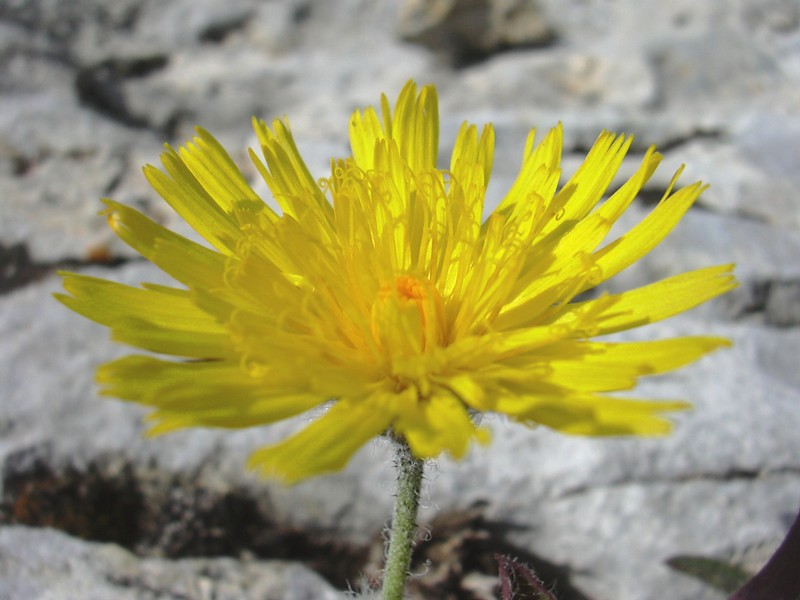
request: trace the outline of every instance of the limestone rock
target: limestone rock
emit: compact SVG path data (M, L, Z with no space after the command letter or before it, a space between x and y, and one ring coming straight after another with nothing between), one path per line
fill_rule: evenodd
M496 124L497 149L486 209L495 207L516 176L528 130L564 123L564 178L577 168L601 129L636 135L613 189L634 170L651 143L664 153L664 162L613 233L620 234L650 212L683 162L682 185L700 179L712 185L663 244L602 288L617 292L711 264L736 262L740 288L691 313L631 334L654 338L696 333L729 336L736 345L671 376L644 381L638 395L690 399L696 408L677 417L675 435L662 440L583 440L511 425L499 418L487 418L496 440L457 465L445 458L429 470L423 514L433 537L419 554L437 563L414 565L459 598L485 597L496 574L491 552L503 551L523 558L559 583L564 600L611 597L626 600L721 599L721 594L665 566L674 556L697 555L739 562L754 570L779 541L798 509L800 405L798 287L800 280L800 128L800 9L795 1L733 0L729 2L536 0L399 2L305 0L277 1L151 0L6 1L0 8L0 522L0 564L24 575L52 562L49 580L0 575L0 596L56 598L74 573L109 597L126 597L121 581L160 590L210 571L222 576L184 594L256 594L245 578L289 596L355 585L368 566L392 507L391 447L381 440L365 448L342 473L288 488L257 480L243 469L249 452L302 426L313 414L276 426L236 432L196 430L143 439L143 409L97 395L91 376L96 365L128 351L111 343L104 329L68 312L49 297L60 287L53 270L68 268L133 284L166 279L114 240L98 212L102 195L130 204L186 236L192 233L147 185L139 168L157 162L162 143L184 144L199 124L219 138L261 194L266 191L245 151L254 141L249 118L288 117L300 149L315 177L325 177L330 157L348 155L347 120L352 110L398 92L408 78L437 84L442 112L440 165L446 166L461 121ZM262 569L318 583L310 568L332 585L280 588L254 574ZM125 579L103 580L111 563L127 568ZM447 53L457 64L442 60L431 48Z
M458 64L486 57L494 52L508 48L545 45L554 41L556 35L534 0L405 0L399 17L397 28L401 37L428 47Z
M166 560L161 558L140 558L113 544L94 544L75 539L53 529L0 526L0 597L9 600L70 600L77 597L88 600L171 600L181 598L233 600L333 600L343 597L309 569L293 563L237 560L231 558Z

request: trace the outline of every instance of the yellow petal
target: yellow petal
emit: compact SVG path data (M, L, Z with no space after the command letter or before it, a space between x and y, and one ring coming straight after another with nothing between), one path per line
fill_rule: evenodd
M144 169L144 174L153 188L189 225L216 248L227 255L233 253L241 232L233 216L224 211L194 178L174 150L170 149L162 155L162 162L167 170L168 174L149 164Z
M108 218L109 224L117 235L143 256L180 282L191 287L219 288L223 283L223 278L226 262L225 256L189 240L157 224L134 209L110 200L103 200L104 204L108 207Z
M374 168L374 154L376 142L385 139L389 136L382 127L379 119L374 109L370 108L363 112L355 111L350 120L350 144L355 162L366 173Z
M706 187L698 182L682 189L672 195L667 194L650 214L643 221L595 254L596 263L603 273L603 278L608 279L634 263L647 254L670 233Z
M579 394L560 397L519 397L503 399L498 404L498 410L528 424L541 424L560 432L575 435L598 436L613 436L626 435L649 436L665 435L672 430L672 423L661 416L662 412L685 410L691 407L687 403L674 401L661 401L615 398L598 395Z
M72 295L57 294L56 298L71 309L88 318L111 328L113 339L155 352L197 358L217 358L228 356L232 351L229 335L225 328L212 317L195 306L191 301L187 292L181 290L141 289L97 278L76 274L62 273L64 289Z
M560 238L553 251L558 258L552 268L555 273L568 269L567 265L574 262L574 256L594 251L610 231L613 225L630 205L647 181L652 175L660 161L660 155L653 152L652 147L644 158L637 172L626 181L623 185L592 213L584 217L573 226L560 234ZM570 222L568 218L564 222Z
M602 310L597 316L595 324L591 329L591 335L604 335L640 326L667 318L695 307L704 302L729 291L738 285L732 273L733 265L723 265L683 273L649 285L607 297L615 300L614 304ZM570 305L562 317L555 321L555 325L572 319L571 311L578 309L591 309L608 300L604 297L599 299Z
M607 131L600 134L581 165L575 173L567 182L553 201L554 205L558 207L558 219L551 220L542 231L545 234L557 228L560 221L567 222L584 218L601 199L619 168L632 142L632 137L617 136Z
M424 86L418 97L416 93L416 85L410 81L400 93L391 122L392 126L391 138L396 142L401 154L413 172L420 173L436 167L438 156L438 138L439 134L438 101L436 90L433 86Z
M419 458L434 458L444 450L457 459L464 456L472 439L477 438L487 442L487 433L477 428L471 419L463 403L451 393L441 390L422 400L417 400L415 390L410 390L405 396L397 398L399 415L393 424L393 430L404 437L415 456Z
M254 451L248 462L248 466L258 470L261 474L276 477L289 485L308 477L341 470L353 454L369 440L386 431L391 421L391 415L383 404L374 400L356 401L339 400L334 403L325 414L285 441Z
M198 126L196 138L179 150L178 154L182 163L194 179L214 202L227 214L232 214L237 205L245 203L261 210L269 210L260 197L256 194L226 151L210 133ZM186 178L185 171L183 177Z
M402 90L395 105L394 114L390 110L388 102L384 95L382 101L383 123L379 120L376 112L371 107L362 113L358 111L354 112L350 121L350 138L353 155L359 167L366 172L372 170L375 165L374 156L375 148L383 141L393 141L397 146L403 159L409 166L413 172L418 173L435 168L438 157L438 140L439 130L437 93L433 86L424 86L418 96L416 83L409 81Z
M143 171L149 182L168 204L191 226L202 236L222 252L230 255L241 235L241 225L251 221L256 214L265 214L274 220L275 214L252 189L223 147L207 131L197 127L197 136L177 152L168 146L161 158L166 174L149 164Z
M560 173L560 164L562 152L563 136L563 130L560 123L558 126L550 130L542 141L534 147L535 135L535 129L530 132L527 140L521 169L513 185L498 206L495 212L508 214L534 211L537 221L541 219L546 211L551 208L552 192L544 193L541 182L550 180L551 173ZM532 197L541 207L533 206Z
M260 143L266 164L262 163L251 149L250 156L262 177L266 182L276 201L285 213L293 217L314 233L317 237L330 243L332 236L331 228L333 212L331 206L303 160L295 143L287 122L275 119L272 132L264 121L253 119L253 125Z
M730 346L730 341L721 338L705 337L686 337L673 339L641 342L608 343L565 341L531 355L530 360L548 365L546 375L541 377L541 381L553 384L565 389L590 392L603 392L628 389L634 386L639 377L661 373L681 367L720 347Z

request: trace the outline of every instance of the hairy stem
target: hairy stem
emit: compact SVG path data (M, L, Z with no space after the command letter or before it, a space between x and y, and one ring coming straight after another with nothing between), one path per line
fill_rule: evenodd
M395 506L392 521L390 540L382 590L382 600L402 600L410 563L415 531L424 463L413 456L405 440L397 439L396 464L398 470Z

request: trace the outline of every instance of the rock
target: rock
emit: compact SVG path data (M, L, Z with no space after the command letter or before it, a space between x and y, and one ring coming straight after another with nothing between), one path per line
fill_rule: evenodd
M0 9L0 517L0 567L28 575L52 562L52 580L1 574L0 596L53 597L70 581L67 566L102 597L142 597L141 581L158 591L191 577L212 580L193 594L257 594L255 569L312 569L341 590L380 568L380 535L392 508L391 450L384 440L367 446L344 472L289 488L258 480L243 468L249 452L302 426L312 415L270 427L234 432L193 430L145 440L140 407L97 397L91 374L97 364L128 352L108 341L106 331L58 306L49 295L60 288L54 269L69 268L130 283L166 280L113 239L98 211L103 194L136 206L164 225L192 235L142 178L141 165L157 162L162 143L184 144L198 123L216 134L259 191L265 192L245 150L254 143L249 117L289 117L299 147L315 176L325 176L331 156L347 156L347 120L351 110L396 94L408 78L437 83L442 111L440 164L446 166L460 122L495 122L498 143L487 208L495 206L516 176L527 131L564 123L564 177L576 169L602 128L637 136L612 189L631 173L651 143L664 153L663 164L617 227L619 234L650 212L681 163L687 163L681 183L702 179L712 184L664 244L602 288L620 292L688 269L734 261L742 285L731 294L692 312L630 335L654 337L707 333L732 337L737 344L671 376L645 381L636 394L690 399L696 409L677 417L676 433L664 440L589 440L569 438L488 418L496 440L458 464L445 459L429 468L423 515L433 537L420 545L415 571L428 595L485 598L497 576L494 551L517 556L562 590L562 599L720 599L720 594L665 565L676 556L706 556L756 569L780 540L798 507L798 404L800 205L798 200L800 11L794 1L736 0L724 4L622 0L612 5L573 0L371 3L363 0L274 2L193 0L101 2L7 2ZM126 565L127 580L103 579L111 563ZM431 47L461 62L452 66ZM468 9L490 17L470 20Z
M140 558L113 544L95 544L76 539L51 529L0 526L0 597L9 600L67 600L78 597L88 600L166 600L184 598L250 599L255 600L333 600L343 597L311 571L301 565L276 561L237 560L229 558L168 560L161 558Z
M84 261L89 259L93 249L101 246L110 239L104 217L97 215L102 207L98 199L107 191L114 188L127 166L123 157L105 153L89 156L63 157L44 161L3 185L3 190L11 200L4 204L2 232L4 239L14 243L26 243L34 260L41 262L69 258ZM75 170L81 170L86 174L79 183L65 188L61 182L72 177ZM87 202L90 197L98 198L96 203Z
M32 0L28 2L11 2L4 4L0 17L4 21L27 30L32 35L48 43L61 44L67 47L75 43L78 38L89 31L106 31L125 30L136 17L138 7L136 2L127 1L110 4L95 0L79 0L72 2L67 6L50 0Z
M681 148L687 167L686 175L714 183L704 196L703 204L720 212L735 213L796 231L800 230L800 201L795 191L800 179L796 165L797 154L794 144L800 133L796 114L781 114L769 113L759 109L734 122L724 140L698 139Z
M212 47L201 51L174 55L169 65L145 77L125 81L123 86L129 112L136 119L165 134L169 138L185 138L191 136L195 125L202 122L208 130L238 130L244 132L250 129L250 116L276 115L276 110L285 94L284 89L292 78L289 73L276 69L264 57L244 48L240 50ZM233 63L237 65L235 78L229 67ZM226 54L227 58L220 60L220 54Z
M800 280L771 282L767 291L767 299L765 308L767 324L783 327L794 327L800 325Z
M661 86L662 102L682 105L687 107L708 106L721 103L725 105L731 100L760 94L766 89L780 83L781 77L777 62L768 54L764 52L752 38L744 33L722 31L712 39L705 35L686 39L680 44L651 50ZM749 78L735 76L743 71L749 73Z
M78 89L76 69L63 56L56 58L56 41L46 46L6 24L7 57L0 81L0 181L0 193L4 199L0 207L0 239L4 245L23 244L36 264L73 260L90 260L94 250L111 243L107 228L98 213L102 206L98 201L101 196L120 193L126 196L122 182L132 168L140 173L141 164L132 165L126 159L137 145L151 148L150 156L158 149L158 143L147 132L131 128L132 123L123 123L120 118L96 112L97 105L85 106Z
M483 58L497 51L517 47L550 45L555 39L556 34L549 25L534 0L437 0L433 2L418 0L406 0L402 7L397 26L398 33L404 39L421 44L444 56L456 64L461 64Z

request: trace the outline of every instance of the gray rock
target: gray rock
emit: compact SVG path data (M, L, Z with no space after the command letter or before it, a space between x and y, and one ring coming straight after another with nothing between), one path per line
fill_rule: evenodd
M7 243L25 243L36 261L56 261L67 258L88 260L94 248L101 247L109 238L105 219L97 214L102 207L98 198L117 184L127 166L123 157L105 153L92 156L85 156L52 158L30 168L27 172L0 184L3 194L8 200L3 203L0 234ZM84 173L83 177L73 185L65 187L63 181L72 179L78 169ZM86 200L93 197L97 200L93 203Z
M771 283L768 288L767 293L767 299L765 309L768 324L785 327L796 326L800 325L800 280L793 281L780 281Z
M686 175L712 182L712 186L704 196L705 205L720 212L736 213L770 223L782 228L800 230L800 204L795 189L800 180L800 172L797 168L797 152L794 141L800 133L796 113L783 115L756 110L739 120L729 131L729 140L719 140L713 143L708 139L694 141L684 147L682 160L687 163Z
M515 47L540 46L552 43L556 35L533 0L437 0L433 2L407 0L403 3L396 30L403 39L421 44L457 64L484 58L496 52Z
M653 48L651 57L655 64L661 90L661 102L695 108L720 103L724 105L760 92L781 82L780 71L776 61L761 49L752 37L743 32L721 31L715 36L701 35L696 38L689 37L680 44L669 44L664 48ZM736 76L743 71L749 73L748 77Z
M32 0L27 2L12 1L4 3L0 15L0 19L23 29L47 43L58 44L68 47L89 30L102 30L107 34L116 30L124 30L136 16L137 2L116 2L111 4L95 0L79 0L66 5L50 0Z
M174 55L169 65L143 78L130 79L121 83L130 113L153 128L179 138L190 136L195 125L201 122L208 130L232 130L247 131L250 127L249 117L275 115L285 94L284 89L293 78L291 74L270 64L263 55L253 53L252 48L221 48L215 46L205 49L194 49L190 52ZM237 64L235 72L231 73L230 64ZM220 61L221 53L227 56Z
M0 597L9 600L69 600L75 598L90 600L173 600L189 598L195 599L310 600L333 600L343 597L317 575L301 565L276 561L237 560L229 558L166 560L162 558L140 558L113 544L91 544L51 529L0 526Z
M125 565L127 581L169 591L206 568L180 558L201 553L230 556L208 567L226 578L184 594L258 593L241 582L259 580L242 553L304 563L342 587L357 580L392 508L391 448L380 440L361 451L345 471L288 489L258 480L243 469L248 453L304 425L310 415L271 427L235 432L192 430L144 440L141 408L96 396L91 374L96 364L127 352L109 342L105 331L60 307L49 296L59 287L52 268L72 261L72 268L130 283L165 280L114 240L97 212L102 194L139 207L160 222L188 235L188 230L149 188L139 170L143 163L157 163L161 142L184 143L198 123L217 135L259 191L265 191L246 155L250 117L289 117L299 146L316 176L326 176L329 157L347 155L347 120L352 109L375 103L381 90L393 97L408 78L437 83L442 111L440 161L445 167L461 120L496 123L498 146L487 208L494 207L516 174L528 128L565 124L564 175L575 170L601 128L635 134L636 139L613 188L631 172L649 145L656 144L665 154L664 163L620 224L619 233L647 214L681 162L688 164L681 181L705 180L713 184L663 245L605 287L614 292L690 269L734 260L741 287L695 312L629 335L654 337L702 332L733 337L737 344L671 376L644 382L637 394L691 399L695 411L678 416L675 435L663 440L582 440L510 425L500 418L487 418L496 440L458 464L445 459L430 468L424 519L478 507L491 525L510 520L520 526L501 540L512 552L547 566L586 597L634 599L719 598L719 594L664 565L675 555L702 555L742 563L755 570L781 538L797 509L799 473L798 303L800 115L800 10L794 1L587 3L581 0L493 3L497 8L523 7L532 20L495 19L473 34L482 62L452 68L425 46L401 41L395 30L410 27L400 3L306 0L283 2L188 0L102 2L5 2L0 14L0 298L0 521L56 526L89 543L49 531L7 527L0 534L0 567L31 574L49 560L55 585L12 576L11 597L52 597L72 581L67 568L116 599L129 592L103 578L107 564ZM459 589L485 595L494 575L490 566L469 573ZM415 31L424 38L455 23L418 20ZM163 559L139 559L126 552L163 554ZM500 50L521 41L538 47ZM522 38L508 28L524 24Z

